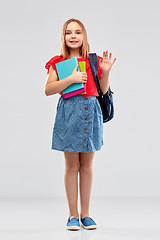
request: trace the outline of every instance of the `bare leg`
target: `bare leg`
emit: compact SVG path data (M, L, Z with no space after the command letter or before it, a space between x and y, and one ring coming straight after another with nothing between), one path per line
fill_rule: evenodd
M89 216L89 206L91 190L92 182L92 165L94 154L96 152L83 152L85 153L80 152L80 165L79 176L80 194L81 210L80 217L85 218L83 217Z
M77 218L79 218L78 207L77 208L78 192L78 180L79 162L79 152L64 152L65 160L65 174L64 178L66 193L68 201L69 209L70 213L69 217L73 216Z

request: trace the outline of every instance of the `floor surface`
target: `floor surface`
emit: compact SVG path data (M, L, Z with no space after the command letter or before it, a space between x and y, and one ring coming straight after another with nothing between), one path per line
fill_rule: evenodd
M97 224L97 229L93 230L86 230L82 228L78 231L70 231L66 229L66 225L69 214L67 202L65 198L49 199L45 198L40 199L22 198L13 199L9 198L0 198L0 240L41 240L49 240L53 239L58 240L102 240L142 240L155 239L160 240L160 198L91 198L90 205L90 216L94 219ZM80 209L79 204L78 207Z

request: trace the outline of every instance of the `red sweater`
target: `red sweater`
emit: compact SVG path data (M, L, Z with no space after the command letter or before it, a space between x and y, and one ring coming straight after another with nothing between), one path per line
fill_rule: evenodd
M76 94L76 96L98 96L98 92L97 89L92 73L91 67L89 61L89 59L85 59L81 57L82 58L77 58L78 62L81 61L85 61L86 63L87 83L86 81L86 94ZM58 77L58 75L55 64L56 63L60 62L64 60L62 56L57 55L52 58L46 63L45 68L48 69L47 74L49 74L49 71L51 64L53 68L56 71L57 75ZM100 67L99 66L99 60L104 58L97 55L97 67L99 80L101 80L102 76L102 71ZM61 92L58 93L63 96L63 93ZM67 59L69 59L68 57Z

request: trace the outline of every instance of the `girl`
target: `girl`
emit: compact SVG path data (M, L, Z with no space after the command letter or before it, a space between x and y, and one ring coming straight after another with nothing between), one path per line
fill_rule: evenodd
M49 75L45 87L45 92L46 96L52 95L58 93L61 95L58 101L56 114L52 137L52 149L63 151L65 160L65 174L64 179L66 192L69 208L69 216L66 227L70 230L80 230L80 225L86 229L95 229L97 225L95 221L90 217L89 208L92 180L92 164L95 151L100 150L103 144L103 117L100 105L97 98L98 94L89 62L89 54L90 48L88 43L86 30L81 21L72 18L64 23L61 33L61 55L57 55L52 58L46 63L45 67L48 71ZM109 72L116 58L111 63L111 52L108 59L108 51L103 51L103 58L97 55L97 67L101 90L103 93L107 92L109 85ZM75 68L70 76L60 81L59 81L55 63L68 59L76 56L78 61L85 61L86 65L86 72L77 72L78 64ZM86 83L86 94L78 94L68 98L64 98L62 92L63 90L73 83ZM80 217L77 209L78 189L78 172L79 176L80 200L81 208Z

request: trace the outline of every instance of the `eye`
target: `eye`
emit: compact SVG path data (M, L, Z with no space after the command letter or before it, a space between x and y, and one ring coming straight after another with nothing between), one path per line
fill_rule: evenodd
M66 34L71 34L68 32L66 32Z

